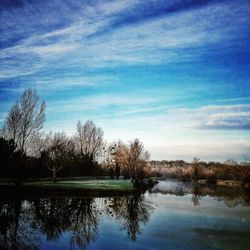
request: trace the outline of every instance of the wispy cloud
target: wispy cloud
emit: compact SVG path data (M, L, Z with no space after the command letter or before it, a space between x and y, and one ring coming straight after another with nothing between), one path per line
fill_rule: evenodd
M250 104L241 105L232 105L210 106L206 106L198 108L189 109L183 108L185 109L178 109L171 112L175 126L194 128L193 129L218 130L250 130Z
M0 34L0 84L1 112L6 113L9 102L17 98L26 87L36 87L42 99L46 99L48 105L47 114L47 125L57 131L59 127L71 132L77 119L92 119L102 126L110 138L121 137L131 139L138 135L149 145L160 145L166 149L165 140L177 143L175 137L185 145L192 140L187 135L197 133L206 134L206 140L210 139L210 133L243 133L242 138L248 138L246 134L250 127L249 86L249 39L250 5L248 1L241 0L215 1L192 1L176 0L172 1L154 0L116 0L84 1L77 0L61 1L55 0L35 1L21 0L18 5L15 1L0 1ZM171 138L163 135L174 132ZM181 139L178 131L184 131Z
M60 101L54 102L56 103L51 102L48 104L50 104L48 109L52 111L53 110L54 112L56 106L57 107L60 106L60 111L56 108L56 112L65 112L85 110L96 110L99 108L103 109L112 106L118 106L120 109L120 106L142 105L143 105L156 102L156 99L152 97L139 97L135 95L129 96L119 96L111 94L110 95L104 94L100 94L102 95L98 95L83 97L75 98L71 100Z
M104 129L106 138L111 141L119 138L125 141L131 140L135 138L140 138L152 155L152 159L180 159L191 160L195 155L206 161L215 160L224 161L229 158L233 158L243 160L248 154L250 148L249 137L246 133L249 128L242 128L242 125L237 127L221 127L220 120L233 116L240 120L240 124L244 124L249 114L250 105L205 106L200 108L176 109L167 105L155 105L156 100L152 99L142 98L138 100L134 97L128 98L124 97L100 96L93 96L92 99L80 99L75 102L73 106L66 103L59 104L61 110L65 110L64 117L60 117L54 122L47 123L48 129L58 130L66 130L70 135L74 133L77 120L80 119L84 122L88 119L92 119L96 124ZM76 111L76 115L68 119L66 114L67 110L71 112ZM104 107L110 107L117 104L120 108L119 110L108 109ZM207 125L212 119L215 125L208 127ZM138 108L141 104L144 108ZM95 99L100 100L98 104ZM89 109L90 113L86 113Z
M32 74L50 67L62 60L67 64L80 65L95 68L117 66L126 64L133 65L142 63L151 64L194 60L198 56L194 50L189 50L178 52L179 49L194 48L225 42L244 36L247 29L250 13L250 9L247 3L242 1L221 2L195 6L195 8L180 8L180 12L173 2L165 3L158 1L142 5L142 1L114 1L108 2L102 1L93 6L76 1L64 4L53 1L49 4L41 3L37 6L29 5L26 1L22 9L8 10L2 11L1 20L8 18L9 28L2 31L3 42L6 48L0 51L0 59L9 58L14 61L25 56L28 64L32 65L33 70L27 70L26 65L14 65L4 59L4 70L0 73L0 77L9 77ZM134 22L128 21L138 16L138 12L150 7L154 8L159 12L158 4L163 7L167 5L166 12L159 16L149 16L140 14ZM9 42L17 36L21 36L16 43ZM116 23L121 23L122 18L126 18L122 24L117 27ZM39 9L38 13L34 14L34 9ZM22 33L20 34L20 26L22 26ZM74 7L74 12L70 11ZM60 12L56 13L58 8Z

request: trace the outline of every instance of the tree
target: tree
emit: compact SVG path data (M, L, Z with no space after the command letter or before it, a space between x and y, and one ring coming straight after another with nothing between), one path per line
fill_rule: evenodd
M233 159L229 159L225 161L224 164L227 165L234 166L238 165L238 162Z
M121 169L124 179L129 179L128 162L129 146L124 143L120 140L118 140L118 141L111 143L108 148L109 156L111 164L113 163L115 170L117 179L118 179L120 174L120 171Z
M196 157L194 157L192 163L191 162L192 170L192 177L194 178L191 178L195 181L199 180L197 179L200 178L202 171L202 167L199 161L200 161L200 159Z
M89 174L90 174L93 168L95 161L99 155L103 146L103 135L104 135L103 131L100 127L96 127L96 126L93 121L87 120L84 125L79 121L78 120L77 126L77 130L75 138L77 146L78 151L82 158L84 167L86 167Z
M5 139L13 139L16 145L18 150L20 150L23 155L26 154L29 147L29 140L38 133L41 129L45 120L45 111L46 105L44 101L39 105L39 98L35 90L30 88L25 90L20 99L16 101L16 102L12 107L9 112L1 132Z
M56 182L56 175L63 167L65 165L68 158L68 154L67 150L69 141L66 136L65 133L55 133L52 139L51 140L50 144L47 149L42 152L41 157L42 161L47 168L52 172L53 180L53 182Z
M101 164L100 164L102 168L103 168L106 173L107 174L109 170L109 166L111 158L109 147L107 146L107 142L103 142L103 146L100 152L101 154Z
M120 174L120 168L119 163L120 162L116 161L115 166L116 178L118 181Z
M7 140L3 138L0 138L0 168L1 176L4 177L9 177L14 178L16 184L19 186L24 176L25 168L24 170L26 157L21 154L20 150L17 150L13 139Z
M146 174L145 168L147 167L147 161L148 161L150 157L149 152L144 149L144 145L138 140L140 139L134 139L136 140L130 142L129 145L129 149L127 159L129 175L132 180L133 185L136 187L140 187L143 183L143 179L145 178Z
M0 140L0 168L1 176L4 177L10 177L11 174L13 174L11 167L11 165L12 165L16 147L13 139L9 140L5 140L5 139L1 137Z

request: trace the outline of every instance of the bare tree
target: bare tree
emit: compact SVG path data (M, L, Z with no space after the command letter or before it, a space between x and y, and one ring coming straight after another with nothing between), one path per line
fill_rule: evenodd
M233 159L229 159L225 161L224 164L227 165L234 166L238 165L238 162Z
M42 152L41 157L43 163L52 173L53 178L53 182L56 182L56 174L62 169L66 162L68 155L68 145L70 142L67 137L65 133L61 132L63 133L55 133L52 138L47 149Z
M42 131L34 134L29 140L27 151L27 155L32 156L38 158L41 156L41 152L47 149L49 145L47 144L51 141L53 134L51 130L49 133L44 133L46 132Z
M23 153L21 154L26 154L27 150L29 147L29 140L38 133L41 129L45 120L45 111L46 105L44 101L39 105L39 98L35 90L31 89L26 89L19 100L18 99L9 112L5 122L2 130L2 134L5 138L10 139L14 139L18 149Z
M84 125L79 121L78 120L77 126L77 130L75 138L78 151L80 154L83 160L85 165L89 168L90 172L95 160L100 153L103 146L103 135L104 135L103 131L100 127L96 127L96 126L93 121L87 120Z
M4 137L9 139L13 139L15 143L18 139L19 135L19 128L21 121L22 116L21 114L21 110L20 110L18 101L16 101L16 102L12 107L4 124L2 131Z

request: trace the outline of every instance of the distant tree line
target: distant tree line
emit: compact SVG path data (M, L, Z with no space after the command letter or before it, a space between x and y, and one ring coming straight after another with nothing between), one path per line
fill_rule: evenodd
M116 177L118 180L121 174L126 178L130 178L135 186L139 186L149 171L149 167L147 162L149 159L149 154L144 148L142 143L137 138L127 144L121 141L115 142L109 144L105 143L103 130L95 125L93 121L88 120L83 124L79 120L76 126L76 130L74 135L70 137L63 132L52 132L46 133L42 130L45 119L45 113L46 105L45 101L40 102L36 90L30 89L26 89L19 100L11 107L0 133L0 154L1 168L0 166L1 177L8 178L13 178L18 186L25 178L32 177L47 177L51 176L55 183L57 177L82 176L95 176L108 175L112 178Z
M176 178L182 181L189 181L196 182L199 180L205 180L209 183L214 184L219 180L233 180L240 181L244 186L246 183L250 183L250 164L246 162L239 163L234 160L229 159L223 163L217 162L207 162L201 161L196 156L191 163L182 160L170 161L148 161L151 167L151 171L154 175L168 177L172 178Z

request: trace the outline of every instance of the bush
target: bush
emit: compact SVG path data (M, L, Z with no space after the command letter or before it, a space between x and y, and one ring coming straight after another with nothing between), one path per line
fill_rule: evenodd
M192 177L193 181L198 182L196 181L202 177L202 173L203 169L199 162L195 162L191 164L192 168Z
M216 175L213 173L211 173L207 175L206 178L208 184L216 184L217 180Z
M185 170L179 169L177 175L177 179L180 181L186 182L190 182L192 180L191 176L191 172L190 169Z
M241 184L243 187L246 183L250 183L250 170L249 169L245 169L242 173L241 180Z

